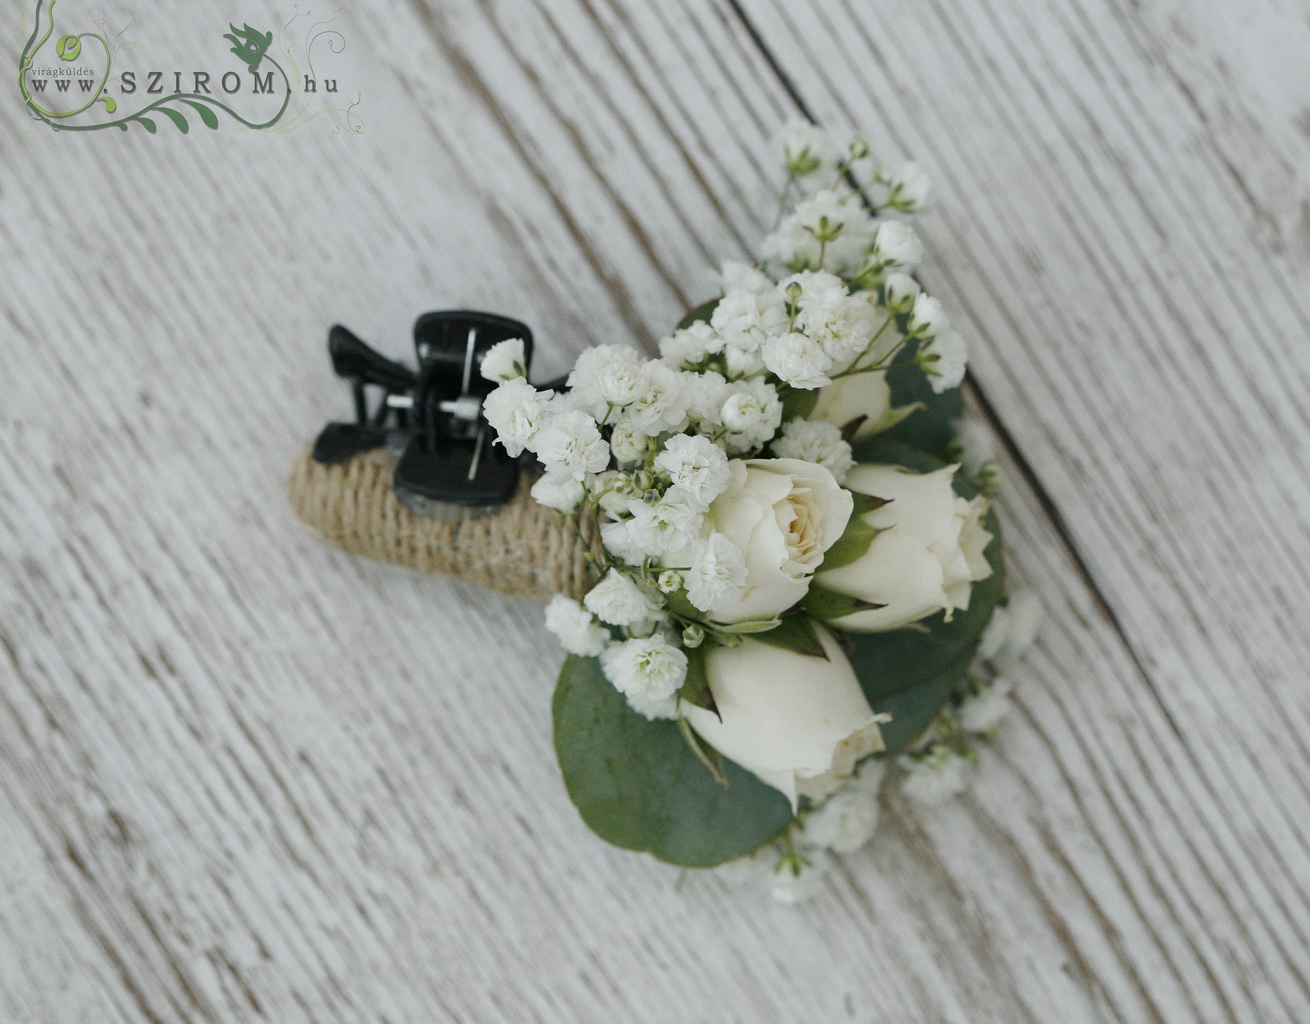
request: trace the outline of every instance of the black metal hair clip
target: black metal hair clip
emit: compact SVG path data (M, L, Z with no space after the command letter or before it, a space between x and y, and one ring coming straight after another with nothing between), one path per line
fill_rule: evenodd
M525 369L531 366L532 336L528 327L517 321L489 313L459 310L423 313L413 329L418 371L382 356L341 324L330 329L327 347L336 373L352 382L356 419L354 423L329 422L313 446L313 458L321 464L341 463L367 450L384 447L398 454L392 482L397 498L415 514L443 517L451 504L461 510L498 507L512 497L518 480L519 462L493 443L496 434L481 412L483 400L497 385L482 378L479 366L491 346L514 337L523 340ZM382 389L377 407L370 412L367 390L371 386Z

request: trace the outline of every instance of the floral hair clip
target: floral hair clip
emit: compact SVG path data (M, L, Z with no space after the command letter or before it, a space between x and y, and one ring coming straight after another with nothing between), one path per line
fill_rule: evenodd
M909 220L926 203L930 185L917 167L871 168L863 141L841 148L815 126L792 122L777 139L787 173L778 220L756 265L727 263L720 274L721 295L688 314L650 359L618 343L587 349L566 378L542 389L528 383L531 337L524 325L479 313L428 314L416 327L419 372L385 359L339 327L330 342L336 368L355 382L357 424L331 424L292 475L292 497L301 517L344 548L548 599L544 622L567 652L553 700L555 746L567 790L588 826L606 841L682 866L768 879L779 899L798 899L813 889L830 854L863 846L877 828L879 788L892 773L911 799L932 804L961 791L980 740L989 736L1009 708L1007 669L1036 632L1037 608L1030 596L1008 592L1001 539L991 501L1000 477L961 418L966 345L942 305L913 276L924 250ZM366 408L365 384L384 392L376 412Z

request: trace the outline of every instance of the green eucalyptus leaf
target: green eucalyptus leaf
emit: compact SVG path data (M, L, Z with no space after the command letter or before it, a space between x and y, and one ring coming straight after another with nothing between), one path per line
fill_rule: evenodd
M622 848L648 852L661 860L686 867L707 867L748 854L778 833L792 818L790 806L784 796L729 760L722 763L726 786L720 783L690 749L675 721L649 721L629 708L626 701L605 678L597 659L569 656L561 671L553 702L555 748L568 792L586 824L603 839Z
M938 458L945 458L955 438L955 423L963 414L961 396L958 388L939 394L933 391L927 375L916 365L894 367L886 377L891 390L893 407L921 404L896 425L857 444L855 454L857 461L872 461L862 453L869 448L883 442L892 441L908 444ZM897 363L910 360L917 354L918 342L909 342L896 358Z
M684 329L699 321L709 321L720 300L718 297L696 307L686 314L678 324L675 329L679 330Z
M821 565L821 569L834 569L849 565L863 557L880 531L870 525L858 515L853 515L841 537L825 553Z
M755 635L753 639L766 644L807 656L828 659L827 653L822 644L812 619L805 615L795 615L782 619L780 625L773 630Z
M801 607L809 616L825 622L858 612L881 608L886 606L812 585L801 603Z
M900 715L883 732L889 750L894 752L912 741L942 705L952 689L966 674L983 632L1005 590L1004 562L999 527L993 513L989 513L984 525L995 537L984 554L993 568L992 576L973 585L968 610L957 611L948 623L943 612L902 629L878 633L843 633L851 663L874 710ZM940 460L904 444L886 442L866 448L866 461L900 465L916 472L930 472L942 467ZM973 498L977 492L971 484L957 475L954 488L962 497Z

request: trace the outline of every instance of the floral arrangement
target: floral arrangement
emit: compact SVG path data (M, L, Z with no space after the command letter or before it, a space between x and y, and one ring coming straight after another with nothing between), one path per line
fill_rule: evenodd
M532 497L568 517L586 547L591 585L581 601L557 594L546 610L546 624L567 651L554 699L555 744L568 791L587 824L608 842L687 867L714 867L737 876L768 876L779 899L796 899L812 890L831 851L851 852L870 838L878 821L878 790L893 765L907 797L932 804L961 790L979 739L990 735L1009 707L1010 684L1000 672L1033 637L1037 610L1031 597L1007 595L1001 543L991 503L999 475L960 421L966 346L940 301L923 290L913 274L925 251L909 220L929 198L929 182L913 163L895 172L868 165L868 145L858 140L843 149L811 124L791 123L777 139L788 172L778 215L757 266L729 262L720 272L721 296L692 311L647 360L628 347L607 344L582 352L562 391L539 391L526 381L521 342L503 341L482 360L482 374L498 383L483 411L508 453L532 452L543 468Z

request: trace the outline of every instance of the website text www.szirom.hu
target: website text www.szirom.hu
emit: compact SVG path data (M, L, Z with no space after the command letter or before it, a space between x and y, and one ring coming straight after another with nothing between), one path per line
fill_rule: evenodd
M133 71L125 71L118 77L121 94L130 95L141 89L148 94L164 94L170 86L174 94L188 91L192 94L213 95L216 89L230 95L240 93L245 86L243 78L234 70L217 77L203 71L143 72L140 77ZM52 82L57 92L69 92L74 79L82 92L93 92L95 73L89 69L53 68L32 68L28 73L33 92L45 92ZM249 73L251 93L261 94L274 92L272 71L263 74ZM305 74L303 92L316 93L321 85L325 93L339 92L337 79L325 78L320 81Z

